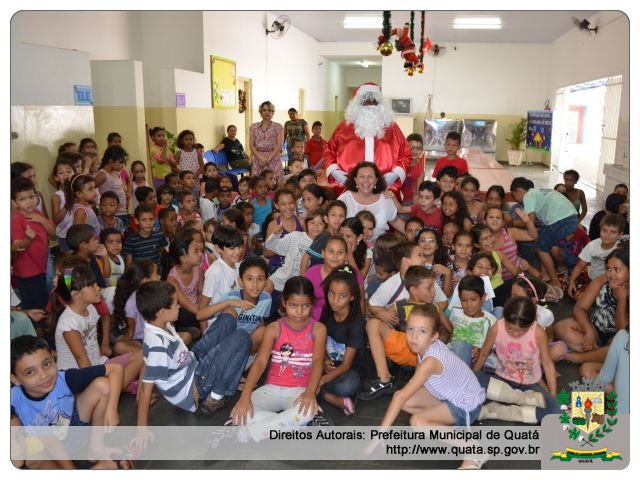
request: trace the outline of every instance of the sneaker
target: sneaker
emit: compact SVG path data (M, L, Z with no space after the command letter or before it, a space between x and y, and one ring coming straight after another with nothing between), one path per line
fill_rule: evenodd
M213 399L210 395L207 395L206 399L200 402L200 406L199 407L201 412L207 415L212 415L219 410L223 406L225 402L224 397L218 400Z
M328 417L324 414L322 413L318 413L311 421L307 423L307 426L335 426L335 423Z
M397 390L397 386L394 381L394 377L392 376L388 383L384 383L378 378L371 382L367 388L357 396L360 400L372 400L377 398L383 395L391 395Z

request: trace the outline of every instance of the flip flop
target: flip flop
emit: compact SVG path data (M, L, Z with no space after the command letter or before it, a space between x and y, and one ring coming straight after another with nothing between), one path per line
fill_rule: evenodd
M478 458L474 459L468 458L470 459L464 459L464 461L468 460L473 462L465 466L459 466L457 470L480 470L489 459L489 455L485 454Z
M545 301L552 303L557 303L563 298L564 294L562 288L546 283L548 290L544 297Z
M343 411L345 416L350 416L355 414L355 408L352 399L349 397L344 397L343 400Z

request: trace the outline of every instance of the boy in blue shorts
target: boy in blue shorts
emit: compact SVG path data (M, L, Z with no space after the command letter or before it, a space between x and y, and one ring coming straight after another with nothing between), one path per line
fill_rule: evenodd
M536 216L545 224L539 230L536 245L541 263L546 270L550 278L550 283L559 299L562 298L562 288L556 274L556 270L551 253L552 248L566 238L574 234L578 226L578 216L575 208L569 199L562 194L554 190L543 190L534 188L533 182L523 177L516 177L511 184L511 191L515 201L523 203L525 212L529 215L530 221L535 222Z

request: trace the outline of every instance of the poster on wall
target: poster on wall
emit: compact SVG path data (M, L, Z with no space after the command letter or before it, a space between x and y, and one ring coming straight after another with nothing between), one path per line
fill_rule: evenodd
M83 85L74 85L74 101L75 105L86 105L90 106L93 105L92 88L91 86Z
M231 60L210 55L211 73L212 97L212 108L232 109L236 107L236 63Z
M552 115L553 112L549 110L534 110L528 111L527 122L527 132L526 143L527 149L542 151L550 154L551 149Z

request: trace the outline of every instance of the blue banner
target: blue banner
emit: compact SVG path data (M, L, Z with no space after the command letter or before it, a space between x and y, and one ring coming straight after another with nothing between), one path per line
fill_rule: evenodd
M538 150L544 151L550 154L551 148L552 118L553 111L548 110L534 110L528 111L527 122L527 132L526 143L527 149Z

